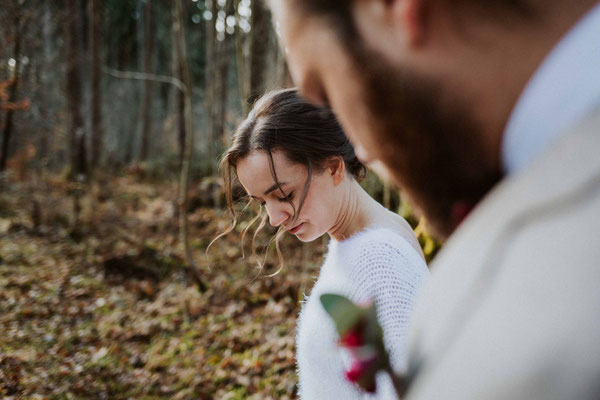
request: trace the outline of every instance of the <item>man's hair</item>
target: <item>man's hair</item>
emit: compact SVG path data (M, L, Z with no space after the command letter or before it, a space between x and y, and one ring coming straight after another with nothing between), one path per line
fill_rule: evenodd
M357 38L357 29L352 14L352 5L354 0L292 0L306 13L309 15L319 16L328 19L332 26L345 44ZM491 0L437 0L440 1L451 1L450 7L458 11L463 10L467 10L492 19L496 18L500 19L507 16L517 17L528 19L536 14L536 11L539 7L534 0L503 0L499 1ZM513 23L515 18L510 18Z
M351 39L355 39L357 32L355 24L352 15L352 6L353 0L292 0L296 1L301 10L310 15L319 16L329 20L332 26L345 42Z
M439 0L442 1L452 1L452 7L476 7L480 9L486 9L490 11L503 9L508 11L525 12L529 11L532 6L532 0L503 0L499 1L489 0ZM351 8L353 0L297 0L299 5L303 7L305 11L315 13L338 14L346 12Z

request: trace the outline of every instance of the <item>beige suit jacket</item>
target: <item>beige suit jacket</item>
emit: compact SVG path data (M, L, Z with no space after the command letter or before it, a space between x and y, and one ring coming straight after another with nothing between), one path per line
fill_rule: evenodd
M524 171L503 181L480 204L452 236L432 265L432 277L421 295L412 323L408 399L486 399L600 399L600 111L561 138L554 147Z

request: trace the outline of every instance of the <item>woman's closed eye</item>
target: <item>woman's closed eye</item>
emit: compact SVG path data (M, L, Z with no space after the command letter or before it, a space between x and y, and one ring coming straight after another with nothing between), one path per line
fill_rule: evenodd
M293 198L294 193L293 191L288 194L283 196L284 197L276 197L276 199L280 202L288 202L292 200ZM262 199L256 198L258 197L251 196L253 199L259 202L260 206L264 206L266 205L266 201Z
M293 198L293 191L288 194L282 197L277 197L278 201L283 202L288 202L292 200Z

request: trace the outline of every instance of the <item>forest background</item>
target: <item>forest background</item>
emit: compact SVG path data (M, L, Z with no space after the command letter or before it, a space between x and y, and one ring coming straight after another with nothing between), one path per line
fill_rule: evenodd
M281 243L286 265L278 275L268 276L279 268L272 253L261 270L254 267L273 247L269 239L274 231L267 227L257 239L255 256L238 233L251 222L252 212L244 216L235 231L219 241L207 252L207 244L230 224L218 175L218 157L230 142L233 130L264 91L293 85L268 10L258 0L3 0L0 9L0 392L2 398L65 399L241 399L296 398L294 346L296 316L305 293L309 293L326 249L327 238L305 245L288 236ZM362 185L382 204L402 214L412 223L429 260L440 247L398 192L370 173Z

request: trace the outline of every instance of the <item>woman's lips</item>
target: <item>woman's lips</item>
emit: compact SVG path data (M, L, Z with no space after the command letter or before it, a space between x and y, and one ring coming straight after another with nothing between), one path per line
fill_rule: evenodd
M301 223L288 231L291 232L289 233L295 234L301 229L304 224L305 223Z

